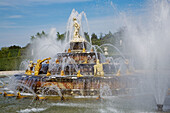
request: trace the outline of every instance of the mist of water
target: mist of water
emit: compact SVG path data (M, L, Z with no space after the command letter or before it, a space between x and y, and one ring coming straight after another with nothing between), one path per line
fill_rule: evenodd
M33 57L35 60L40 59L46 58L49 57L53 57L58 53L63 51L63 47L62 49L63 46L60 45L62 45L61 41L57 41L57 35L56 35L57 33L55 28L52 28L47 36L41 37L42 38L37 38L34 40L33 40L32 44L32 48L31 48L33 52Z
M170 65L169 60L170 62L169 42L170 44L170 3L166 0L151 0L153 1L148 1L143 7L143 12L139 14L133 15L129 13L131 12L119 12L118 15L120 19L120 24L125 26L125 33L123 39L124 47L124 53L129 55L134 58L135 62L136 69L138 69L142 70L145 74L140 76L146 76L144 80L142 85L146 86L147 83L147 87L143 87L154 94L157 104L163 104L167 92L168 84L168 80Z

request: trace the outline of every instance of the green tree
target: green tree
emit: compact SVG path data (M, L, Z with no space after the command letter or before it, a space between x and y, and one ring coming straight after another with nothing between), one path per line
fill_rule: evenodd
M44 31L42 31L41 35L42 33L42 35L46 35Z
M61 33L57 32L57 40L59 40L63 41L65 38L65 33L63 34L59 34Z
M60 40L61 38L59 31L58 33L57 31L57 40Z
M9 57L8 56L9 48L7 47L2 47L1 50L1 58Z
M18 55L19 56L21 56L21 50L19 48Z
M11 52L8 53L8 58L12 57L11 56Z
M98 39L96 34L94 32L91 36L92 41L93 40L97 40Z
M13 49L21 49L21 47L20 46L12 45L14 46L11 46L8 48L12 50Z
M41 34L38 32L36 35L36 37L41 38Z
M93 45L99 45L100 47L101 43L101 40L99 39L98 38L96 34L94 32L91 36L91 40Z
M47 37L47 34L43 31L42 30L41 37Z
M90 42L90 38L88 32L84 32L84 35L87 41Z
M35 36L31 36L31 41L35 40L37 38Z
M34 36L31 36L31 41L33 41L37 38L43 38L48 36L43 30L41 33L37 32L38 33Z

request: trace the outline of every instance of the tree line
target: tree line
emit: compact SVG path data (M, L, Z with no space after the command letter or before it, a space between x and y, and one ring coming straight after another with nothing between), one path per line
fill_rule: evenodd
M124 40L122 38L124 34L125 28L122 28L117 31L118 32L113 33L109 31L107 34L100 33L100 34L98 37L97 34L93 33L92 32L91 36L89 36L88 32L84 32L84 35L87 41L90 41L90 37L91 37L91 40L93 45L97 45L99 46L103 44L108 43L118 46L119 46L120 40ZM40 34L39 31L36 35L32 36L31 37L31 41L33 41L38 38L44 38L48 36L48 34L46 34L43 30ZM61 33L57 32L56 37L57 35L57 40L56 38L57 42L59 40L63 41L65 38L66 33L59 34Z

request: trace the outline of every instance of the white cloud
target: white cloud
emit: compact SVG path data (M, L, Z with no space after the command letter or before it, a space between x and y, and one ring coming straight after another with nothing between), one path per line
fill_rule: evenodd
M7 17L13 19L18 18L22 18L22 15L13 15L11 16Z

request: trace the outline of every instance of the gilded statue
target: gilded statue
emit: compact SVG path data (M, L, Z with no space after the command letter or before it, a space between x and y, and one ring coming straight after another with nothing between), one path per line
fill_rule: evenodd
M28 64L28 68L25 73L25 74L30 75L33 73L33 69L34 65L37 65L32 62L34 61L30 61L29 66Z
M79 33L80 27L80 25L78 23L76 18L73 18L74 25L73 23L74 29L74 37L72 38L81 38Z
M103 77L104 76L103 65L99 62L99 58L98 60L97 58L96 65L94 65L94 76L99 76Z
M34 75L37 76L38 76L41 68L42 67L42 63L47 60L48 60L52 59L50 57L42 60L38 59L36 65L35 64Z

